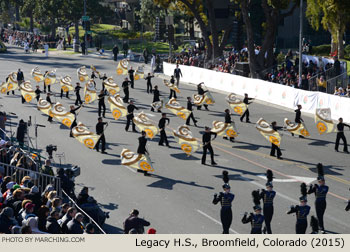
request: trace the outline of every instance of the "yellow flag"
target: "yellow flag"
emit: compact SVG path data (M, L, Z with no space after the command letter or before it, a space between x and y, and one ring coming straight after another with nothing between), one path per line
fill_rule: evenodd
M40 98L37 105L38 110L39 110L45 114L49 115L50 111L52 107L51 103L48 102L48 101L41 98Z
M207 91L204 95L205 103L209 105L211 105L215 104L215 101L213 97L209 91Z
M297 135L301 135L305 137L309 137L310 135L310 134L305 125L303 124L305 123L298 123L292 122L286 118L285 117L284 122L286 130L292 133Z
M177 130L175 131L174 129L173 134L174 136L181 148L181 150L187 154L187 156L189 156L196 152L199 146L197 139L193 137L192 133L189 128L188 126L182 125L184 126L179 126Z
M94 149L94 148L100 137L101 136L96 134L89 131L89 130L85 125L80 122L76 125L78 126L73 127L72 131L73 137L90 149Z
M101 75L99 71L97 71L95 66L93 65L90 66L90 67L93 73L94 72L96 74L100 77Z
M143 112L135 114L133 121L140 131L145 131L147 136L147 137L152 139L154 136L158 134L158 129L154 124L146 115L144 112Z
M18 89L17 74L16 72L13 72L8 75L8 78L6 83L2 83L1 86L0 90L3 94L10 91Z
M177 86L173 83L171 83L167 80L162 81L164 82L165 86L166 86L170 89L175 91L176 93L180 93L180 91Z
M110 103L110 108L112 115L115 120L117 120L123 117L126 117L127 113L127 110L125 106L124 105L123 101L120 97L118 93L117 95L113 96L110 96L108 99L109 105Z
M319 108L321 109L316 109L315 117L315 121L318 132L321 136L323 134L337 132L337 129L336 124L334 124L331 118L331 109L329 108Z
M70 128L75 118L74 114L71 113L65 109L61 103L57 102L49 111L49 115L54 118L67 127Z
M28 102L28 103L35 99L36 95L35 92L32 87L31 83L28 81L24 81L20 86L20 90L22 95L26 102Z
M162 109L163 105L163 101L156 101L158 102L153 102L151 105L153 109L157 111L161 109Z
M71 77L67 75L68 76L66 76L61 79L60 80L61 90L62 88L63 92L73 91L74 89L74 87L72 85L71 81L72 81Z
M218 121L213 121L213 128L210 130L214 133L216 133L220 136L223 135L229 137L236 137L238 136L238 132L235 127L235 124L233 123L226 123Z
M46 73L44 76L44 82L46 86L55 84L56 82L57 77L56 74L56 69L55 69L51 71Z
M96 90L94 85L93 80L91 80L85 84L84 91L84 102L87 104L94 102L97 98L97 90Z
M80 83L82 83L82 84L87 82L89 81L89 77L85 66L83 66L77 69L77 75Z
M0 90L2 94L6 93L7 91L7 86L8 86L6 82L2 82L2 84L0 86Z
M167 108L173 113L180 118L184 119L185 121L190 114L192 112L188 110L182 106L177 102L175 98L171 98L170 101L167 97L164 101L165 107Z
M124 148L121 153L121 164L127 166L144 171L150 172L154 172L154 167L153 169L151 161L148 155L142 154L138 154L133 152L129 150Z
M33 78L35 82L39 83L43 81L44 81L44 76L41 72L38 66L36 66L33 70L32 68L31 75Z
M135 72L134 76L134 80L136 80L143 79L144 77L144 72L143 67L138 67L138 68Z
M117 73L117 75L127 75L128 71L128 69L127 71L129 63L127 59L123 59L119 61L116 71Z
M256 126L257 130L271 143L272 143L278 146L279 148L281 141L281 137L279 133L277 131L273 130L271 126L262 118L261 118L257 121Z
M114 80L112 77L110 77L103 81L103 83L104 85L109 94L113 96L120 92L120 89L118 85Z
M243 113L247 110L248 106L242 101L244 100L239 99L236 94L232 93L226 97L226 100L231 108L233 109L233 111L239 115L243 115Z

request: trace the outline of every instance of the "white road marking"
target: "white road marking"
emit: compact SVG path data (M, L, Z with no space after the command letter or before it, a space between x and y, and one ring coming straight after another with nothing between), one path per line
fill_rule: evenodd
M197 209L197 212L201 214L211 220L220 225L222 225L222 223L212 217L208 215L202 211ZM239 233L231 228L230 227L230 231L236 234L240 234Z
M293 177L290 179L273 179L273 182L300 182L300 181L305 183L308 184L309 184L316 180L315 178L307 177L302 177L298 176L288 175L288 177ZM267 180L267 179L265 174L256 175L262 179Z
M127 166L123 166L125 167L134 173L137 173L136 170L131 168Z

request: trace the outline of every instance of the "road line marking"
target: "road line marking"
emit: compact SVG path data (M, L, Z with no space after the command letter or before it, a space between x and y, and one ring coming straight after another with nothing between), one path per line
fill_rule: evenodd
M197 209L197 212L201 214L211 220L220 225L222 225L222 223L212 217L208 215L202 211ZM230 231L236 234L240 234L239 233L231 228L230 227Z
M127 166L123 166L125 167L134 173L138 173L134 170L136 169L133 169Z

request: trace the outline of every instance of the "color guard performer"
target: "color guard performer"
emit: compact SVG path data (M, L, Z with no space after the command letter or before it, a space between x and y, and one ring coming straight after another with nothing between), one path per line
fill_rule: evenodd
M75 105L77 106L79 102L80 106L83 102L81 100L80 91L81 87L79 82L77 82L76 85L75 89L76 97Z
M231 110L227 109L225 111L225 123L232 124L230 123L234 123L231 119L230 111ZM234 137L230 137L229 141L230 139L231 143L232 141L233 143L235 138ZM227 139L227 136L225 136L224 139Z
M133 113L135 109L138 110L138 109L134 104L132 100L130 100L128 107L127 105L127 110L128 114L127 115L127 125L126 123L125 131L129 131L128 130L131 122L132 124L132 130L133 132L137 132L135 127L135 123L133 121L134 115Z
M218 163L215 163L214 158L214 154L213 149L211 145L211 135L214 135L213 141L216 138L217 134L212 132L211 131L209 127L205 127L205 133L203 134L202 141L203 145L203 149L202 162L201 160L202 165L205 165L206 159L206 155L208 150L209 150L211 157L211 163L212 165L216 165Z
M146 148L147 141L146 136L146 132L144 131L141 132L141 137L138 138L139 144L137 151L138 154L148 155L149 157L149 153ZM144 173L144 176L149 176L148 172L140 169L138 169L137 172L141 172Z
M83 105L81 105L75 108L72 104L70 107L70 114L71 112L74 116L74 120L71 125L70 130L70 137L73 137L72 130L76 125L77 127L76 119L76 115L77 117L76 111L80 109Z
M197 90L198 94L204 96L207 91L208 93L208 90L204 90L202 87L203 82L197 85ZM208 105L207 104L203 104L206 110L210 110L208 108ZM201 106L197 106L197 110L201 110Z
M162 113L162 117L159 122L158 125L158 127L160 131L160 139L158 145L163 146L164 141L167 147L170 147L169 144L166 133L165 129L166 123L166 121L168 126L170 122L170 119L166 117L166 113Z
M100 135L100 137L98 141L95 146L97 152L99 152L99 143L101 142L102 145L101 150L102 150L101 153L103 154L107 154L107 152L105 152L105 144L106 142L104 132L104 125L108 125L108 123L102 121L102 117L99 117L98 119L98 123L96 125L96 134L99 135Z
M276 145L272 143L270 154L270 156L271 156L275 157L275 153L277 149L277 159L283 160L281 159L284 159L280 156L282 156L282 151L281 153L280 147L279 147ZM275 121L271 123L271 128L272 126L273 130L277 131L284 128L276 125L278 124Z
M339 123L337 125L337 131L338 129L337 135L335 147L335 151L338 152L338 150L340 139L342 139L344 144L344 149L343 149L345 153L349 154L348 148L347 145L347 141L344 134L344 126L349 127L350 130L350 125L343 123L343 118L340 118L338 119Z
M187 97L187 110L191 111L190 115L187 117L186 124L187 125L189 126L190 124L190 120L192 117L192 120L195 126L197 127L197 121L194 117L193 112L193 108L192 108L194 105L191 100L191 97Z
M107 95L106 90L101 90L98 96L98 116L101 117L101 111L104 119L105 117L106 107L105 102L105 98ZM103 108L103 113L102 111Z
M246 110L240 118L241 123L242 122L244 118L245 116L246 118L246 122L249 123L250 123L249 116L249 111L248 106ZM247 93L245 93L244 96L245 96L243 100L243 104L244 102L247 106L248 105L252 103L248 101L255 99L253 98L249 98Z

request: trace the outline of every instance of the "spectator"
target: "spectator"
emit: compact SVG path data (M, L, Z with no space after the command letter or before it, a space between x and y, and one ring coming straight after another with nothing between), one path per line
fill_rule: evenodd
M31 187L30 191L25 197L26 199L30 199L35 205L35 212L37 212L40 208L42 204L41 200L41 196L38 187L34 185L34 186Z
M23 148L24 144L24 139L27 129L27 125L23 120L22 118L19 122L19 124L17 130L17 135L16 137L20 147Z
M67 212L70 206L68 203L63 203L65 204L62 204L61 210L59 215L59 219L63 218L63 217Z
M56 199L57 191L52 191L48 193L47 200L48 198L46 205L47 207L51 208L52 206L52 202L54 199L55 197Z
M54 176L54 173L51 166L51 161L47 159L46 161L45 159L45 165L41 170L42 173L52 176Z
M144 226L149 226L150 224L149 222L143 219L139 218L138 219L139 211L135 209L130 213L130 215L124 222L124 233L127 234L128 234L131 229L135 228L139 234L145 233L144 232Z
M26 220L31 217L36 217L36 215L34 213L34 209L35 205L34 204L29 202L25 206L25 210L26 211L22 212L21 216L24 222L24 220Z
M68 222L72 220L75 216L77 212L78 211L74 208L73 207L69 208L67 212L63 217L64 218L60 219L60 225L63 233L68 233L67 226Z
M322 92L326 92L327 87L327 83L325 79L324 80L324 76L321 76L319 80L318 78L317 84L318 88L318 91Z
M38 229L38 218L36 217L29 217L28 219L23 221L23 225L28 226L31 228L33 234L48 234L45 232L43 232Z
M9 207L5 207L0 214L0 233L9 234L11 233L11 230L13 226L17 224L17 223L14 219L14 213L13 209Z
M32 234L32 231L30 226L22 226L21 229L21 234Z
M340 93L338 87L335 86L333 95L340 95Z
M86 225L84 232L84 234L93 234L95 233L95 229L93 224L91 223L90 223Z
M43 205L39 208L38 212L38 229L43 232L47 232L46 226L47 222L47 218L48 218L50 212L49 208Z
M59 213L61 210L62 200L59 198L54 198L52 202L52 211L57 211Z
M47 218L46 227L47 232L51 234L59 234L63 233L61 231L60 225L58 224L59 212L55 210L53 210L52 212L51 210L50 216Z
M83 214L79 213L77 213L74 218L75 219L70 220L67 224L67 230L69 234L83 234L84 230L84 228L82 224L81 224L83 220L84 217Z
M5 126L6 119L7 121L6 113L2 112L0 112L0 135L1 139L7 140L5 138L6 135Z
M116 43L115 45L112 52L113 52L114 57L114 61L117 61L118 53L119 53L119 49Z

